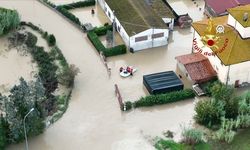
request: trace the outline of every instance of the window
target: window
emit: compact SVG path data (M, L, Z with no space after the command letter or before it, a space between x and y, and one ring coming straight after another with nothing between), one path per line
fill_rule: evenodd
M105 12L107 12L107 7L104 8Z
M148 36L140 36L142 37L137 37L135 38L135 42L138 42L148 40Z
M111 17L111 15L109 11L108 12L108 16Z
M117 27L118 32L120 32L120 26Z
M151 34L153 35L151 37L153 38L151 39L163 37L164 35L163 31L162 33Z

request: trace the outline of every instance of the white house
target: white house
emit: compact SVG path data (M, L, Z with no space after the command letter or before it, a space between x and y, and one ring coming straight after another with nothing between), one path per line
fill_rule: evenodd
M174 21L174 14L164 13L165 17L158 14L163 14L161 8L161 12L156 12L160 10L154 9L153 8L151 3L146 3L145 0L139 0L131 2L128 0L124 0L120 1L116 0L98 0L98 2L111 22L115 22L116 28L125 43L132 52L155 47L163 46L168 44L169 29L168 26L173 27ZM161 2L163 4L159 6L164 8L164 4L161 0L157 0L157 3ZM173 13L168 10L164 11Z
M234 8L228 9L229 15L221 17L214 18L212 22L208 20L205 20L193 23L194 32L193 43L193 52L202 54L208 58L212 66L217 73L218 77L220 81L226 84L232 84L237 87L243 85L250 84L250 24L250 17L249 19L250 12L250 5L246 5L244 6L239 6ZM210 42L210 45L204 43L204 36L208 34L207 30L214 28L215 29L218 25L222 25L224 28L224 32L214 34L211 39L206 39L207 41L212 40L216 46L213 46ZM220 37L220 40L216 41L216 37ZM203 42L202 43L201 38L203 38ZM212 28L209 27L212 26Z

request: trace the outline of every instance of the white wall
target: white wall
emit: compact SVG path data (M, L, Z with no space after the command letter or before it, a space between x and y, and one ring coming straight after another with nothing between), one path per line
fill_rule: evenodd
M250 83L250 61L246 61L248 62L245 62L233 65L230 66L229 77L230 77L229 80L229 84L235 84L235 81L238 80L239 80L239 83L242 84L242 82L246 82Z
M104 0L98 0L99 3L102 8L107 16L111 22L113 22L114 16L113 12ZM115 18L116 25L120 27L120 30L119 34L120 34L124 42L128 47L129 45L129 37L125 30L117 18ZM109 11L110 15L109 17L108 13ZM107 9L105 12L105 8Z
M163 46L168 44L169 29L149 29L147 30L130 37L130 48L132 48L135 50L133 51L138 51L144 49L155 47ZM143 41L135 42L135 38L137 37L141 37L142 36L148 36L148 40ZM164 33L164 36L159 38L156 38L152 39L152 34L156 34L158 33Z
M234 27L240 34L243 38L249 38L250 36L250 27L248 27L244 28L233 16L229 14L228 17L228 24Z

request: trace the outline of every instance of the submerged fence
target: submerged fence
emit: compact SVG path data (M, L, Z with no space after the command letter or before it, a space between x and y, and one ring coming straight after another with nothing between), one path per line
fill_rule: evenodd
M123 99L122 98L117 84L115 84L115 93L117 97L120 107L120 108L123 112L125 108L126 109L124 106Z

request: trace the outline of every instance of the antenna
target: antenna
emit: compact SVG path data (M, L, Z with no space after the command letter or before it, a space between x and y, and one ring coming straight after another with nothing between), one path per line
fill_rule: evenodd
M243 16L243 21L246 22L247 21L249 16L247 12L245 12Z

